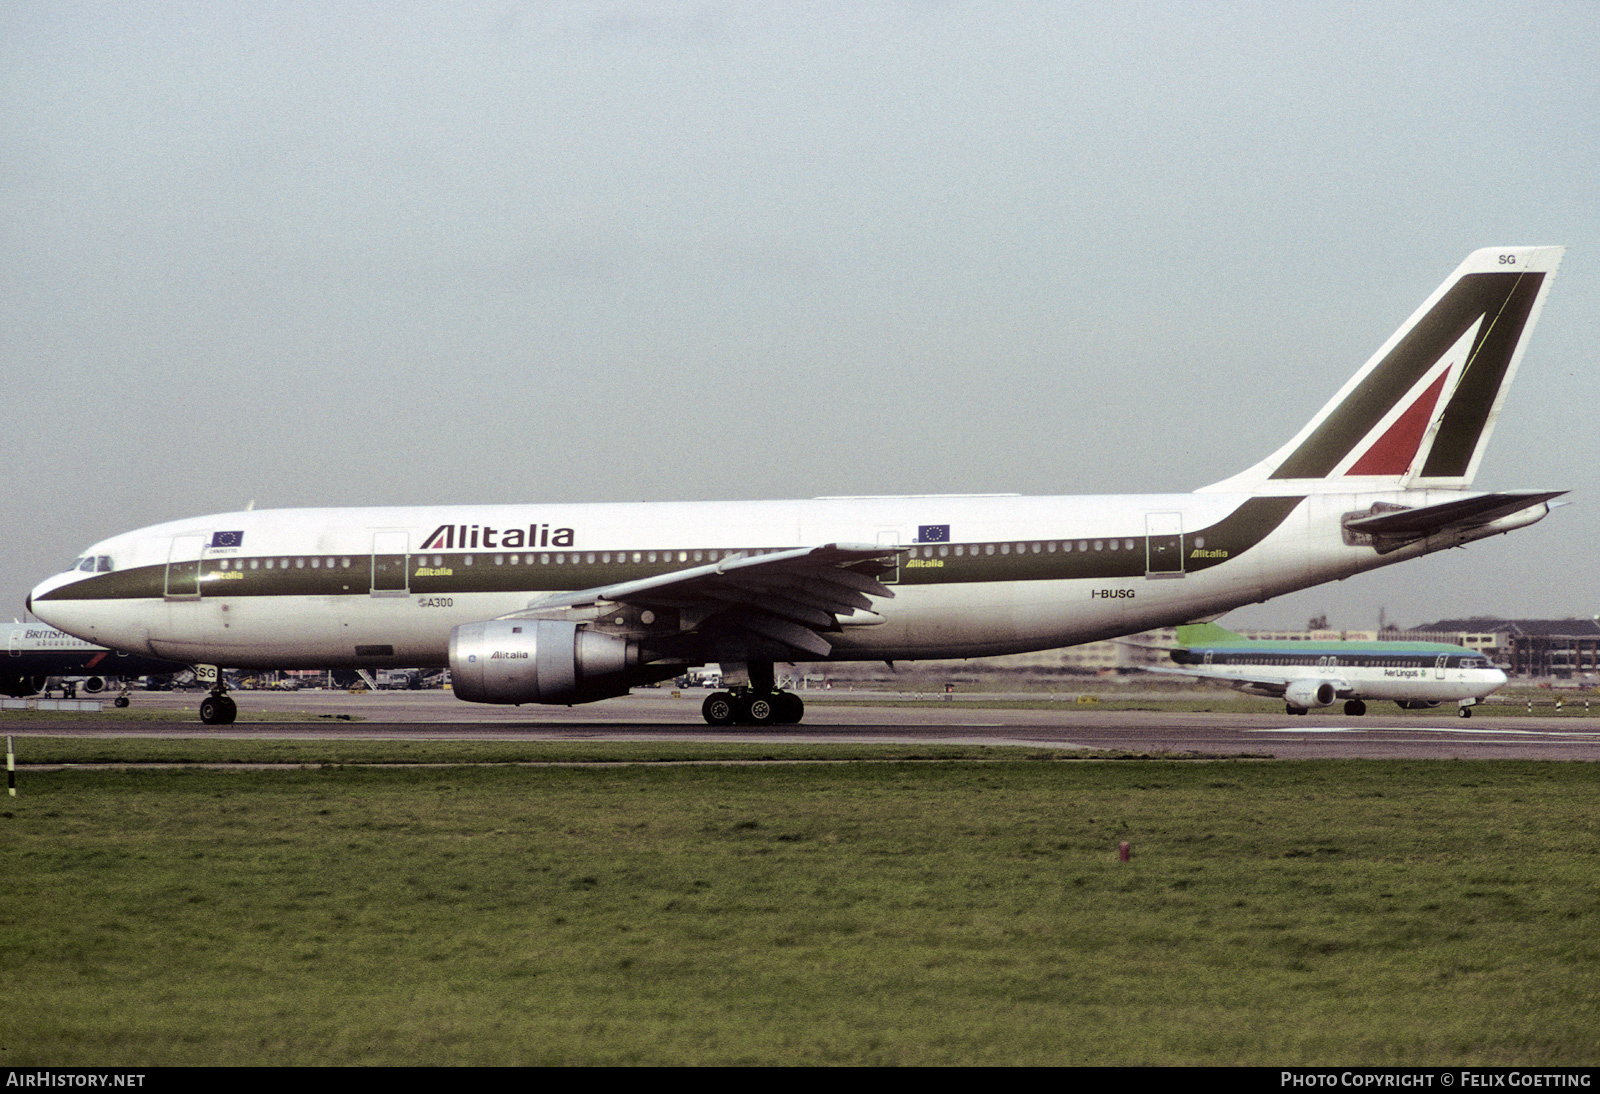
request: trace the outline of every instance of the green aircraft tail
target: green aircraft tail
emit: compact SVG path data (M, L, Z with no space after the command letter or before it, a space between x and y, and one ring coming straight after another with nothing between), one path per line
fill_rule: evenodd
M1250 642L1245 637L1213 623L1201 623L1179 626L1176 630L1176 639L1179 646L1185 648L1232 645Z

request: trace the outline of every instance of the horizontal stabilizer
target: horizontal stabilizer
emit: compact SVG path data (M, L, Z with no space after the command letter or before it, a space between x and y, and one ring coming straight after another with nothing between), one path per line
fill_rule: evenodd
M1418 508L1394 510L1349 518L1344 523L1348 530L1383 540L1415 540L1438 534L1481 528L1507 517L1538 507L1542 510L1532 517L1537 520L1546 514L1548 502L1567 491L1520 491L1485 494Z

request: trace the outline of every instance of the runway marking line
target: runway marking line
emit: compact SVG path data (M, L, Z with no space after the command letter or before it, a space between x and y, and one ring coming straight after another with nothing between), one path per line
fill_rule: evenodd
M1311 727L1302 728L1297 726L1271 729L1250 729L1245 732L1267 733L1319 734L1393 732L1461 734L1479 736L1496 735L1551 737L1559 739L1588 740L1600 737L1600 733L1592 731L1530 730L1525 729L1416 726Z

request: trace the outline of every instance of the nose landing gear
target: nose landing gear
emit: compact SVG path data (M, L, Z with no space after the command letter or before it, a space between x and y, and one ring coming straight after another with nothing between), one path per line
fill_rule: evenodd
M209 695L201 702L199 712L202 723L206 725L229 725L235 721L237 714L237 705L227 694L226 685L217 666L211 665L196 665L195 670L196 680L211 685Z
M235 702L225 694L215 694L207 697L200 703L200 718L205 725L230 725L236 720L237 710Z

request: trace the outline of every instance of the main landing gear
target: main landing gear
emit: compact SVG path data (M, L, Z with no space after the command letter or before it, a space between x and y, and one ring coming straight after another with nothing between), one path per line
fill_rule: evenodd
M1357 699L1347 700L1344 706L1344 713L1348 716L1363 716L1366 712L1366 704L1361 700Z
M743 725L760 726L797 724L803 719L804 705L799 696L787 691L756 691L750 688L738 687L728 691L715 692L706 698L702 706L702 715L707 723L714 726Z
M746 663L749 685L736 685L726 690L712 693L702 704L702 715L707 723L714 726L742 725L759 726L798 724L803 719L804 705L798 695L776 688L775 666L772 661Z

